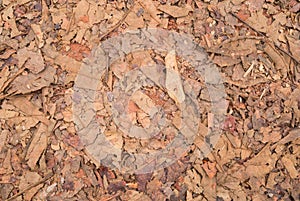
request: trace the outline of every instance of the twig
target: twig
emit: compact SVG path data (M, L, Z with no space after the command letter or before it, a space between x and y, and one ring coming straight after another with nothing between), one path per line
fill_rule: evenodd
M25 69L25 67L22 67L22 68L18 70L18 72L5 82L5 83L0 89L0 93L3 93L8 86L15 80L17 76L21 74ZM0 94L0 101L3 100L3 99L13 95L17 94L17 91L13 91L7 94Z
M259 84L263 84L268 82L271 81L265 78L258 78L253 80L243 81L233 81L229 78L225 77L224 80L224 82L229 84L234 85L241 88L246 88L254 86Z
M7 94L4 94L0 95L0 101L8 97L9 97L13 96L17 94L17 91L13 91Z
M5 200L6 201L10 201L18 197L23 194L27 191L39 185L40 184L45 182L53 176L54 175L51 171L51 173L47 174L43 179L35 183L30 185L26 188L18 193Z
M261 36L268 39L267 43L268 42L270 43L271 41L265 34L257 30L253 27L251 26L243 20L237 16L237 15L230 11L229 13L234 17L237 19L252 30L257 33ZM283 49L277 45L272 41L272 44L278 49L291 58L297 63L300 64L300 61L299 61L292 55L288 52Z
M114 25L105 33L100 36L99 41L100 41L112 32L122 24L127 17L128 15L132 10L135 4L133 4L126 12L118 22Z
M116 194L106 198L101 199L100 201L108 201L119 196L121 194L119 192L117 193Z
M258 40L263 40L264 38L265 37L255 36L250 35L247 35L243 36L239 36L232 38L228 38L230 39L225 40L219 44L210 48L207 49L207 51L212 52L215 50L220 48L220 47L225 45L226 44L241 40L249 39Z
M5 88L13 81L14 81L16 77L22 73L25 69L25 67L21 67L23 68L20 68L16 74L12 76L9 80L6 81L4 85L0 88L0 92L4 92Z

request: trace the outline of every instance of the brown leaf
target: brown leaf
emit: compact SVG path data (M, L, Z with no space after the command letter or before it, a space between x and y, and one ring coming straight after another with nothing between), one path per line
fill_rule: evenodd
M234 65L240 63L240 59L234 57L226 56L214 56L213 62L222 67L226 67Z
M48 137L49 133L48 129L49 129L45 124L41 123L36 131L33 136L33 138L28 149L27 153L25 158L27 161L28 166L32 169L34 169L36 164L38 161L42 153L43 153L47 146Z
M266 32L267 30L268 25L267 22L268 24L268 19L264 16L263 11L261 8L259 11L251 13L251 17L249 17L246 21L248 24L257 30L261 32Z
M56 70L52 67L48 66L45 70L40 73L35 75L35 74L30 73L27 75L21 75L16 78L11 84L10 87L12 87L8 90L8 94L9 93L25 94L31 92L36 91L44 87L49 85L54 82Z
M142 92L141 91L137 91L132 95L131 99L135 104L145 112L150 115L151 119L158 111L158 110L155 105L155 104L152 100L152 99Z
M295 167L295 165L291 159L290 159L288 155L286 156L284 156L281 160L288 172L291 177L291 178L295 179L300 176L299 173Z
M144 26L144 21L142 17L143 16L136 16L138 15L134 12L130 12L126 18L125 21L129 26L129 29L134 30L139 28L143 28Z
M37 74L41 72L45 67L44 60L42 56L40 51L34 51L30 50L27 48L22 48L24 49L19 49L17 53L18 63L19 68L21 68L25 63L25 67L29 70L34 74Z
M3 67L0 73L0 89L2 89L2 88L7 80L8 80L8 78L10 74L9 68L6 66L4 67Z
M121 190L121 191L125 190L126 185L125 181L117 181L119 182L114 182L110 183L108 187L108 191L111 193L114 193Z
M7 59L13 54L16 52L14 49L7 49L7 51L6 49L4 53L0 55L0 59Z
M25 189L30 185L34 184L40 181L42 178L38 173L34 172L27 171L23 177L21 177L20 184L19 188L20 188L21 191ZM25 191L24 196L24 200L29 201L32 199L32 198L36 193L43 185L44 184L40 184L32 188L27 191Z
M278 143L279 144L284 144L288 143L292 141L294 141L299 138L300 138L300 129L298 128L296 128L292 130L288 133L288 135L281 139Z
M12 102L14 106L24 113L27 118L33 118L37 120L42 122L47 125L49 124L49 121L36 105L35 105L31 102L25 97L20 97L13 99Z
M31 24L31 27L36 36L36 43L38 48L42 48L44 44L43 33L42 29L41 31L41 26L38 24Z
M294 38L287 36L287 37L290 47L291 52L294 57L299 61L300 61L300 41ZM300 3L298 3L299 5L299 10L300 8Z
M2 13L1 11L2 15L2 19L8 24L6 24L11 30L10 37L12 38L17 36L23 33L19 31L16 24L15 19L13 12L14 12L13 9L13 4L9 5Z
M136 175L136 179L138 183L138 190L141 191L145 191L146 189L146 185L150 180L152 176L152 173L147 173L149 174L140 174Z

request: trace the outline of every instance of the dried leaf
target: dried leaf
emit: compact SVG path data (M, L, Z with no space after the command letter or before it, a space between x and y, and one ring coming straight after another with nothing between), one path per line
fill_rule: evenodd
M48 129L50 129L45 124L41 123L35 133L34 132L33 138L28 149L27 153L25 158L27 161L28 166L32 169L34 169L42 153L43 153L47 146L47 142L49 133Z
M152 99L142 92L141 91L137 91L132 95L131 99L135 104L145 112L150 115L151 119L158 111L158 110L155 105L155 104L152 100Z
M8 27L11 29L10 37L12 38L17 36L23 33L19 31L16 24L15 19L13 12L14 12L13 9L13 5L9 5L9 7L3 11L2 15L2 19L6 22L7 22Z
M43 33L42 29L41 31L41 26L37 24L31 24L31 27L36 36L36 43L38 48L42 48L44 44Z
M171 51L170 51L165 58L166 70L166 88L169 95L174 101L178 104L182 103L185 99L185 96L179 71L178 70L175 50Z
M240 63L240 59L234 57L224 56L214 56L213 62L222 67L226 67L235 65L236 64Z
M0 75L0 90L1 88L0 93L2 89L2 88L5 84L9 77L10 73L9 68L6 66L1 70Z
M295 179L300 176L298 171L297 170L294 165L294 162L288 157L290 156L284 156L281 160L288 172L291 177L291 178Z
M249 17L246 21L249 25L253 27L257 30L262 32L266 32L267 31L268 23L267 25L268 21L268 20L263 13L263 9L260 9L259 11L251 13L251 17Z
M8 91L8 93L12 93L25 94L31 92L36 91L44 87L49 86L53 81L54 83L56 70L52 67L48 66L45 70L40 73L35 75L36 74L21 75L19 76L11 83L10 87L11 87Z
M42 178L38 173L34 172L27 171L23 177L21 178L20 183L20 187L19 185L20 190L24 190L25 189L29 186L33 184L38 183ZM29 201L32 199L32 198L36 193L43 185L42 183L36 186L35 186L27 191L25 191L24 196L24 200Z
M32 72L32 73L37 74L41 72L41 71L45 69L44 59L43 58L40 51L32 51L27 48L22 48L24 49L19 49L17 53L18 63L19 68L23 67L24 63L26 65L24 66Z
M287 38L289 42L290 49L293 56L299 61L300 61L300 41L294 38L287 36ZM300 3L298 3L299 5L300 8Z

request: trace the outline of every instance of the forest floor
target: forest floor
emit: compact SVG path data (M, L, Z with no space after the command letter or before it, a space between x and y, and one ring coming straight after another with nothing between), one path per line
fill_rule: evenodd
M196 201L201 200L236 201L251 200L255 201L276 200L295 201L300 199L300 8L299 0L154 0L35 0L0 0L0 200L66 200L132 201L145 200ZM165 46L170 35L178 39L176 52ZM142 45L150 40L162 45L151 49ZM197 60L202 64L202 72L197 70L192 61ZM143 39L139 30L154 30ZM191 38L191 46L185 43L184 35ZM118 53L125 48L137 51ZM217 119L219 110L224 110L224 115ZM216 128L220 129L219 135L213 135ZM179 138L188 142L184 150L184 144ZM211 100L222 93L219 100ZM199 46L190 52L192 45ZM129 37L122 35L130 31ZM180 53L189 55L184 57Z

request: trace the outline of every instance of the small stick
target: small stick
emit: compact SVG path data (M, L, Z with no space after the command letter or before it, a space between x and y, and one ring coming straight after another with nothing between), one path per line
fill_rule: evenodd
M110 196L111 197L101 199L100 201L108 201L121 195L120 194L119 192L114 195Z
M259 99L261 100L266 93L268 89L268 86L266 89L265 87Z
M255 62L252 62L252 63L246 72L245 72L243 76L244 78L248 76L253 69L255 64Z
M30 185L26 188L18 193L5 200L6 201L10 201L20 196L26 192L27 191L33 188L42 183L43 183L52 177L54 175L51 171L51 173L47 174L43 179L35 183Z
M23 72L26 68L27 67L23 67L19 69L18 72L5 82L5 84L0 88L0 92L4 92L5 88L16 79L16 77L22 73L23 73Z
M234 13L230 11L229 13L244 24L245 25L251 29L255 32L259 34L261 36L267 38L266 35L259 31L254 28L240 18L235 14ZM283 49L277 45L272 41L273 45L278 49L294 60L296 63L300 64L300 61L299 61L292 55L288 52ZM270 41L266 41L270 43L271 42L269 38L268 40Z
M126 12L118 22L114 25L105 33L100 36L99 41L101 41L101 40L112 32L122 24L127 17L128 15L132 10L134 6L134 3Z

